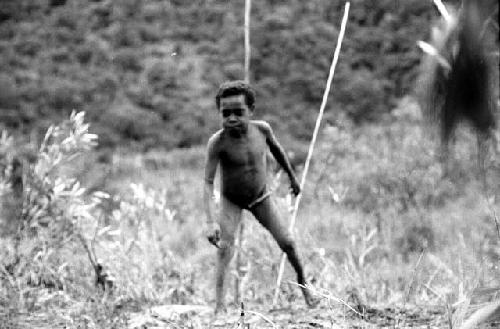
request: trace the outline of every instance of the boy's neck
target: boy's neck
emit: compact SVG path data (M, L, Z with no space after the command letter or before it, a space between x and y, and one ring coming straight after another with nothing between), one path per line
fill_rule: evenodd
M248 127L243 127L240 129L225 129L228 135L233 138L240 139L246 137L248 132Z

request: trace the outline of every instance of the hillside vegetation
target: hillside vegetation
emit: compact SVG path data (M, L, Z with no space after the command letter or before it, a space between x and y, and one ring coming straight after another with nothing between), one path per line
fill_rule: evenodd
M215 250L205 238L202 199L205 140L218 126L213 97L220 81L243 77L243 0L92 0L0 0L0 262L0 328L235 328L241 305L230 302L229 313L213 318ZM240 251L243 266L231 267L230 278L241 278L241 296L248 316L260 313L250 328L419 327L459 328L474 311L498 302L500 281L500 130L493 131L494 139L479 145L474 130L460 125L444 162L436 132L423 121L419 105L412 94L421 56L414 42L428 38L430 26L437 14L430 1L353 0L346 35L325 118L315 151L294 231L313 291L320 300L318 308L310 311L304 305L291 268L287 265L276 309L271 310L280 252L270 235L245 212L245 238ZM303 150L309 141L336 39L344 2L325 0L254 0L252 16L252 79L259 95L256 115L270 121L287 150ZM291 203L286 176L269 171L269 181L283 220L288 220ZM210 313L175 314L162 320L151 311L158 305L193 305ZM296 173L302 175L303 153L295 154ZM232 282L228 291L230 301L236 295ZM492 328L500 319L491 319Z
M40 134L52 122L66 117L73 109L86 111L95 132L99 133L101 146L134 145L142 149L160 145L166 149L203 144L208 134L218 127L213 99L218 85L226 79L243 78L243 17L244 1L206 0L167 1L163 0L82 1L70 0L4 0L0 9L0 118L3 125L29 133L34 129ZM344 3L339 1L288 1L264 0L253 3L251 30L252 57L251 64L251 79L258 93L257 115L270 121L280 133L295 141L309 139L322 95L337 36ZM397 100L412 91L421 55L415 41L428 39L430 23L438 15L431 1L364 0L353 3L347 30L333 88L326 121L334 121L340 117L347 117L357 122L380 120L395 106Z
M270 235L250 216L245 215L245 241L242 248L242 298L248 311L257 311L272 319L280 328L331 328L332 324L350 327L357 325L368 327L458 327L471 313L498 298L500 247L498 227L498 204L500 188L500 144L494 145L485 160L487 184L483 185L476 163L475 140L466 130L457 137L456 160L451 160L448 175L436 160L435 147L428 131L418 121L400 118L385 126L328 128L323 133L304 193L296 227L296 237L314 290L322 301L317 311L307 310L295 285L293 271L287 266L277 311L270 312L280 253ZM153 326L183 328L234 328L238 305L231 305L228 314L220 316L226 325L215 326L210 312L201 317L191 314L160 320L149 313L150 306L176 304L203 305L210 309L214 304L215 250L205 238L201 195L204 155L202 147L187 150L151 151L144 154L117 153L110 164L96 163L92 150L96 142L81 112L49 130L33 164L25 170L24 191L18 191L18 174L12 159L16 153L16 141L4 134L0 140L0 193L2 200L0 211L0 322L15 328L139 328ZM288 181L273 175L274 195L285 221L292 201L287 193ZM96 181L110 194L87 188L90 179ZM365 315L361 317L349 311L338 297ZM261 319L251 328L272 328ZM104 267L104 272L97 272L90 258ZM101 286L97 280L103 273L107 275ZM239 273L236 267L229 276L233 278ZM228 295L235 296L232 283ZM405 109L416 105L402 104ZM76 180L75 173L84 179Z

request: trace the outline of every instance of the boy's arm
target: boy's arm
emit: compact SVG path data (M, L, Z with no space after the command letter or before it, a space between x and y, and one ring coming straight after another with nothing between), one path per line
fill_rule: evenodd
M281 167L284 169L290 179L292 191L294 195L298 195L300 192L300 186L294 173L289 160L283 148L275 136L270 125L264 121L259 121L258 125L264 133L266 137L266 141L269 147L272 154Z
M214 195L214 180L216 172L219 159L217 149L217 135L213 135L208 141L207 150L207 154L205 167L204 182L204 194L203 196L204 208L207 218L207 223L210 224L214 223L213 211L212 210Z

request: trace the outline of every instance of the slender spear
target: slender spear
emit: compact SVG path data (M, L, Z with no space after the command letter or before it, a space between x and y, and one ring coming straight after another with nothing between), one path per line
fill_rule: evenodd
M244 78L247 83L251 82L250 81L250 57L251 53L250 42L250 22L251 4L251 0L245 0L245 9L244 32L245 58L244 61ZM235 289L234 300L235 304L240 304L240 299L242 287L240 286L242 285L240 280L244 275L244 271L241 270L242 268L241 249L243 244L244 234L244 222L241 220L238 235L236 253L236 263L237 271L235 281Z
M303 191L305 183L316 140L328 98L329 93L340 51L341 46L344 35L350 6L350 2L346 2L345 8L337 43L329 73L319 113L317 118L316 123L305 164L300 183L301 191ZM273 306L276 305L279 294L280 287L284 271L284 266L286 254L282 253L273 301ZM292 231L295 223L301 198L303 193L300 193L296 198L290 223L289 230Z
M244 67L245 81L248 83L250 80L250 56L251 52L250 43L250 22L251 4L251 0L245 0L245 21L244 25L245 35L245 60Z

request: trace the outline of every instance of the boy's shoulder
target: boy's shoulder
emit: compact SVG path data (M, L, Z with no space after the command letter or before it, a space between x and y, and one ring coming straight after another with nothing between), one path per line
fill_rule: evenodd
M267 133L271 131L272 129L269 123L263 120L251 120L250 123L254 125L256 127L261 131L265 133Z
M212 135L209 139L209 140L213 140L218 139L220 138L223 132L223 129L219 129L219 130L212 134Z
M216 132L209 138L208 143L209 146L213 146L217 144L218 144L221 139L222 133L223 133L223 129L221 129Z

